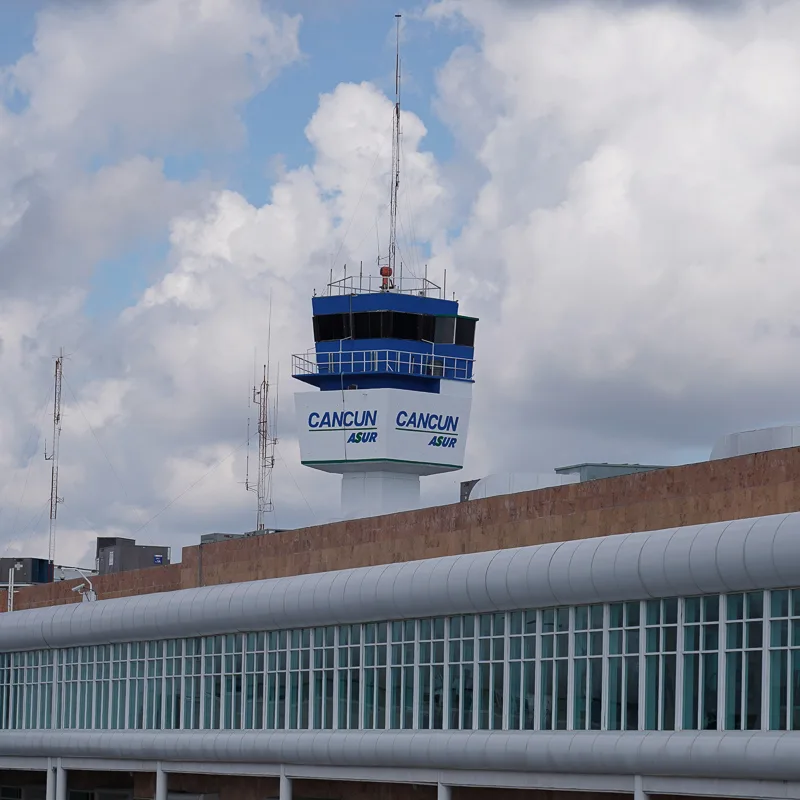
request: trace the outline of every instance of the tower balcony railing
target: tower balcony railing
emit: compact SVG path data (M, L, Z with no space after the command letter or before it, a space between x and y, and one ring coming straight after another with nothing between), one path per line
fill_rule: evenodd
M445 293L443 288L426 277L421 278L405 276L396 276L392 278L390 284L391 288L387 289L386 278L367 275L358 274L348 276L335 280L331 279L324 295L331 296L351 295L392 292L392 293L444 299Z
M296 354L292 356L292 373L295 377L367 374L390 374L467 381L473 381L474 359L469 358L395 350L374 349L373 350L324 352L312 350L304 354Z

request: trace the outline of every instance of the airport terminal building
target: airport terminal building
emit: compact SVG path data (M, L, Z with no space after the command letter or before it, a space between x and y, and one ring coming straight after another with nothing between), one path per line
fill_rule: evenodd
M80 603L68 584L22 589L14 612L0 615L0 798L96 800L155 798L465 798L690 797L800 798L800 450L795 447L653 471L185 549L182 563L95 579L98 602Z

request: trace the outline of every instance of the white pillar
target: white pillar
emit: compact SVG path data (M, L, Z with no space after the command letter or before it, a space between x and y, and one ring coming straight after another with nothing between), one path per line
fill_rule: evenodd
M437 787L437 800L451 800L452 793L451 790L451 786L444 784L440 782Z
M643 781L642 776L636 775L638 776L634 776L634 800L648 800L649 796L643 789Z
M68 795L67 788L67 772L61 765L60 760L56 768L56 800L68 800L67 795Z
M163 769L160 761L157 765L156 774L156 779L155 800L167 800L168 794L168 781L167 774Z
M399 473L385 471L350 472L342 475L341 494L341 516L346 520L393 513L420 508L420 476L415 474Z
M56 771L52 761L48 758L48 763L46 777L46 800L56 800Z
M279 794L279 800L292 800L292 780L286 776L282 767L280 775Z

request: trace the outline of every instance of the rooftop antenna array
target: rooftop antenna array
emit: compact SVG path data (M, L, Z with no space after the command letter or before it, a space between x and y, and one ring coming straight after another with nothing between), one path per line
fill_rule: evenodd
M245 486L247 490L255 492L257 496L257 515L256 532L266 531L265 521L266 515L274 510L272 491L272 480L275 461L275 448L277 444L277 426L278 398L276 393L274 404L270 404L270 385L269 341L271 337L271 298L270 300L270 318L268 338L268 353L267 364L263 365L262 382L253 386L252 402L258 409L257 431L258 435L258 468L256 482L252 483L249 476L249 419L248 423L248 443L247 472Z
M60 440L62 421L61 404L64 352L62 347L59 354L55 359L53 419L53 438L51 451L48 456L46 442L44 455L45 459L52 462L51 473L51 483L49 513L49 544L48 559L50 564L54 564L56 548L56 533L58 505L64 502L58 494L59 460Z

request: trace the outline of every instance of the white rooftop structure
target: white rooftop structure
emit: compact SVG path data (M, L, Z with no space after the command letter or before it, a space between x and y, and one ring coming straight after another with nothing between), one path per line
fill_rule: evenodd
M510 494L576 483L580 481L580 474L535 473L516 472L514 473L501 473L488 475L477 482L470 492L469 499L482 499L493 496Z
M760 452L800 446L800 425L786 425L777 427L759 429L733 433L724 436L716 442L711 452L710 460L716 460Z

